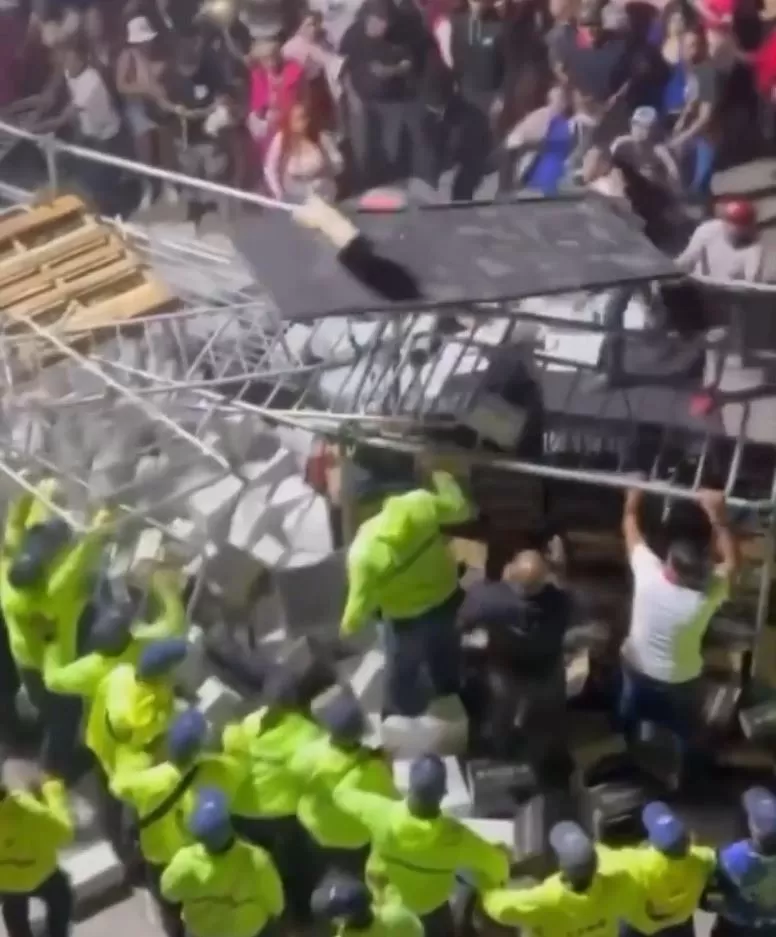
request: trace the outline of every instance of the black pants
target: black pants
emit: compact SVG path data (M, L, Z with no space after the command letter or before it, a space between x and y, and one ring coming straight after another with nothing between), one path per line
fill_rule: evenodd
M454 200L469 200L474 197L477 187L483 179L492 160L495 142L490 114L490 110L494 97L491 93L459 99L451 112L453 153L456 170L452 188L452 196Z
M51 876L35 889L27 893L2 895L2 915L8 937L33 937L29 913L29 904L32 897L41 900L46 907L47 937L68 937L73 911L73 895L70 883L63 871L58 868Z
M366 862L369 855L369 846L357 849L350 849L319 847L319 881L331 873L345 874L360 879L364 879Z
M424 929L425 937L449 937L456 931L454 918L450 904L447 902L432 911L419 917Z
M772 927L765 927L757 928L736 924L721 917L717 916L710 932L710 937L774 937L776 934L776 926Z
M43 731L43 738L40 756L41 766L45 772L62 778L69 782L75 781L86 770L85 751L80 741L80 730L83 712L83 704L80 698L55 694L46 689L40 671L24 669L21 677L30 700L38 712Z
M185 931L181 916L181 905L169 902L162 894L160 886L161 876L164 870L164 866L146 862L146 883L149 891L157 905L163 930L167 937L184 937Z
M691 918L683 923L668 927L658 932L659 937L695 937L695 930L694 919ZM633 928L626 924L621 924L619 933L620 937L642 937L641 932Z
M295 816L270 818L234 816L233 821L234 828L238 836L266 850L272 856L284 886L288 909L297 922L309 920L310 916L310 898L318 882L318 859L314 845Z
M21 740L22 733L22 727L16 707L16 699L21 683L16 665L11 652L7 628L4 621L0 621L0 740L4 743L12 745Z
M367 188L396 180L409 174L430 181L434 170L423 110L418 101L361 100L353 103L350 114L350 135L359 187Z

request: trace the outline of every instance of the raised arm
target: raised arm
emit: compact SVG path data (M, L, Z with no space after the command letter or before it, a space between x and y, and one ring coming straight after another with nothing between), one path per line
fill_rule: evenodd
M448 471L432 471L431 480L434 489L435 505L439 525L450 525L463 523L471 518L472 512L472 506L457 481Z
M630 489L626 494L622 519L622 533L629 558L638 546L644 542L639 520L639 512L643 499L643 493L637 489Z
M132 630L133 636L142 641L156 640L165 638L182 636L185 632L187 623L185 606L182 600L180 577L176 570L160 569L153 572L150 579L150 592L157 605L157 613L154 620L135 625Z
M100 683L110 672L113 662L98 653L88 654L68 664L58 665L58 655L51 655L47 653L44 658L43 676L46 687L52 692L59 694L78 696L89 699L93 697Z
M700 493L699 502L710 523L714 550L721 560L716 569L718 576L730 582L738 570L740 559L737 539L733 534L729 526L727 517L724 492L705 490Z

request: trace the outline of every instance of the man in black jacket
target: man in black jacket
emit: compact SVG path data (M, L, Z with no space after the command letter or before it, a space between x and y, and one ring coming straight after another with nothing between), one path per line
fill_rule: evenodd
M495 147L495 128L503 112L508 60L508 41L509 27L493 8L492 0L469 0L468 9L451 16L450 58L458 92L456 111L454 115L457 171L453 186L453 198L463 200L472 198L485 173Z
M367 187L395 180L404 174L400 161L404 144L408 143L413 174L421 174L416 167L428 160L419 90L424 71L427 46L420 36L410 31L406 14L402 14L391 0L367 0L358 17L343 37L339 50L345 59L343 73L347 90L351 141L360 184Z
M548 559L539 550L520 551L506 567L501 582L483 581L470 587L459 611L458 620L464 630L478 628L487 632L488 685L490 698L487 718L491 729L489 735L508 749L516 721L529 736L534 732L534 718L545 723L548 710L559 713L565 704L564 636L570 625L571 605L569 594L554 581L556 576ZM536 706L539 697L544 702Z

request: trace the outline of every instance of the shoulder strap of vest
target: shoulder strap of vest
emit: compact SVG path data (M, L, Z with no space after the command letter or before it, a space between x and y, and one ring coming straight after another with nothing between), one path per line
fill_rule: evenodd
M164 818L176 805L193 784L200 766L196 764L184 774L175 787L157 806L146 815L138 820L137 827L140 832Z

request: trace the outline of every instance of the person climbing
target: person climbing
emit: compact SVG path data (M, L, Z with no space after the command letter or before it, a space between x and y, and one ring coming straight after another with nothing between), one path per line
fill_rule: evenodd
M384 796L341 785L336 788L333 799L338 808L365 827L371 838L371 851L366 869L368 882L379 896L396 895L403 905L419 917L427 937L448 937L455 929L449 901L455 887L457 871L465 869L479 890L504 884L509 875L509 857L503 847L490 843L442 811L441 804L446 792L447 776L443 760L438 755L428 754L416 759L410 767L408 793L405 799L397 801Z
M231 823L228 800L222 791L216 788L205 788L198 793L189 825L190 834L197 842L179 850L162 874L160 885L161 893L168 902L181 905L186 933L192 937L260 937L283 914L285 902L282 882L270 857L263 849L238 839Z

